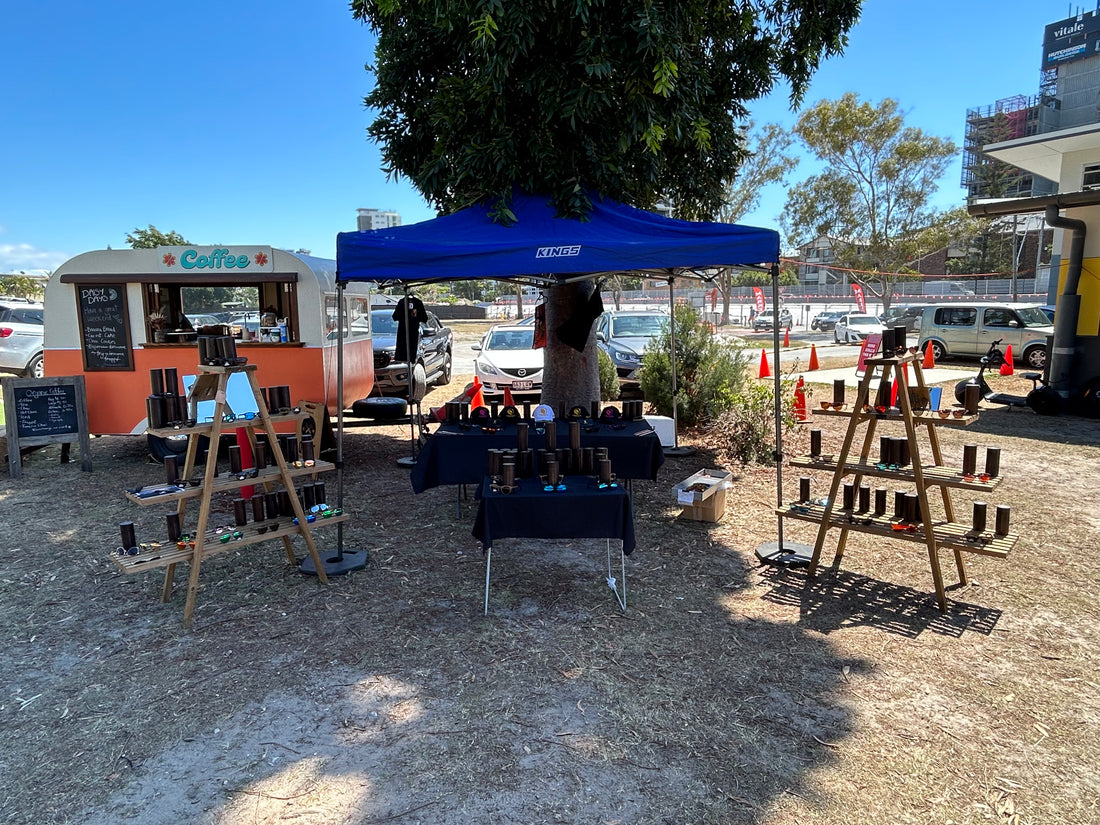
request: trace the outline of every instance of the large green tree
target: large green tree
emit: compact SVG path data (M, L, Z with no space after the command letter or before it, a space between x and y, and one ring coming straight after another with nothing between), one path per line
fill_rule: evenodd
M906 126L897 101L888 98L874 105L849 92L837 101L822 101L804 111L797 122L795 133L822 164L824 170L790 189L782 223L792 242L799 246L820 236L830 237L839 264L853 270L852 277L889 307L900 274L924 254L947 245L954 238L963 237L956 214L940 214L930 203L947 166L958 150L952 142Z
M150 223L146 229L137 228L126 236L127 243L134 249L149 249L161 246L178 246L190 244L178 232L172 231L165 233L159 230Z
M552 197L561 215L584 216L591 191L644 208L652 208L661 197L672 199L680 217L713 217L724 203L725 182L734 176L746 153L741 125L747 114L744 103L767 94L782 77L789 81L793 101L799 101L822 57L840 53L860 10L861 0L759 0L755 2L606 0L351 0L352 13L377 31L375 86L365 102L378 113L368 133L380 142L387 171L406 176L442 214L485 199L495 199L498 219L509 221L508 199L514 188ZM574 352L549 335L543 398L555 405L594 398L598 384L593 336L582 353ZM591 284L553 288L547 302L548 327L553 329L590 297Z

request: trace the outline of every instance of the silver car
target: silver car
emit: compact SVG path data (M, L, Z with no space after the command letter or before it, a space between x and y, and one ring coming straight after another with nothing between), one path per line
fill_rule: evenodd
M43 305L20 298L0 298L0 371L20 374L30 377L39 378L43 376Z

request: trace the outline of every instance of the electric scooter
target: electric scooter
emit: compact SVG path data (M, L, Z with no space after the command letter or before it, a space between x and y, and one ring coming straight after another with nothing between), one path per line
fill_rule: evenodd
M1042 373L1028 372L1020 373L1021 378L1032 381L1032 389L1026 396L992 391L984 377L986 369L999 369L1005 362L1004 352L998 347L1004 338L992 342L988 352L980 360L980 369L975 377L956 383L954 394L957 401L963 404L967 385L977 384L980 388L980 394L983 400L992 403L1015 407L1028 407L1042 415L1057 415L1061 412L1062 398L1046 384Z

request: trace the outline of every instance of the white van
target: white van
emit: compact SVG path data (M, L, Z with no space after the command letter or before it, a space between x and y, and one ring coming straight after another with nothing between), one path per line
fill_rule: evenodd
M1002 351L1007 345L1012 347L1014 360L1019 359L1031 369L1043 371L1047 357L1047 337L1053 335L1053 327L1048 317L1038 305L991 302L960 301L926 307L921 321L919 347L923 350L930 342L936 362L948 356L981 356L987 353L992 342L1002 338Z

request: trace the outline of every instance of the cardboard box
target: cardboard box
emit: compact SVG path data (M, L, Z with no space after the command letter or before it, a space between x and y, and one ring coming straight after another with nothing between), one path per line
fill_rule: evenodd
M731 473L715 469L706 469L698 472L673 487L672 492L682 509L681 516L685 519L708 522L718 522L724 516L726 507L726 492L730 483ZM698 490L687 489L702 484L706 489Z

